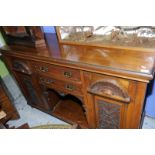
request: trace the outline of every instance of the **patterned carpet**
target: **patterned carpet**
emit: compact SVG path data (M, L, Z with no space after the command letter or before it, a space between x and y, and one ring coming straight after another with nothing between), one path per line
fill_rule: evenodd
M57 124L50 124L48 125L42 125L33 127L30 129L76 129L77 127L77 125L71 125Z

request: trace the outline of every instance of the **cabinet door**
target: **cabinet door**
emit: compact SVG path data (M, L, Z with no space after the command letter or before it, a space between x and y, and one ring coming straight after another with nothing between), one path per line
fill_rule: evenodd
M124 107L122 103L116 103L109 101L108 101L103 98L95 97L95 102L96 116L97 124L97 128L102 129L115 129L122 128L122 127L123 119L122 121L123 115Z
M35 75L28 75L16 72L14 72L14 74L22 90L22 91L24 94L28 102L28 104L37 108L39 108L43 110L48 110L50 109L47 103L43 100L42 101L42 96L41 91L37 82L36 79Z

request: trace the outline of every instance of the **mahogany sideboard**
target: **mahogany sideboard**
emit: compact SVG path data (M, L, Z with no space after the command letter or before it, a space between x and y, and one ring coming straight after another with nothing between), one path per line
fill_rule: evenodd
M16 79L22 91L30 105L56 117L57 117L70 123L76 123L82 128L95 128L106 129L129 128L140 128L141 119L144 106L144 100L148 82L153 79L154 73L155 51L152 49L137 49L125 48L99 47L85 45L81 45L59 44L56 35L46 34L46 41L47 47L38 48L36 49L24 46L5 46L0 49L2 57L9 69Z

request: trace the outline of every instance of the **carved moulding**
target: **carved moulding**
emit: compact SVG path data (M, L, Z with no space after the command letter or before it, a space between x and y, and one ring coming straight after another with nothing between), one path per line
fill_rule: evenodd
M97 81L91 85L88 89L88 92L93 94L96 95L97 95L110 98L113 99L125 102L128 102L126 103L130 102L130 98L126 91L124 89L122 85L121 87L121 84L114 80L110 80L106 79L105 80L101 80Z

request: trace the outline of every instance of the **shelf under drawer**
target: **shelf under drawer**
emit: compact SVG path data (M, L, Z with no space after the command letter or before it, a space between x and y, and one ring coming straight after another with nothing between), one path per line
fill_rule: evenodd
M71 124L75 124L75 123L79 125L82 128L88 128L88 125L85 114L81 106L77 103L71 100L67 99L68 100L60 100L59 102L54 109L52 113L52 115L53 115Z

